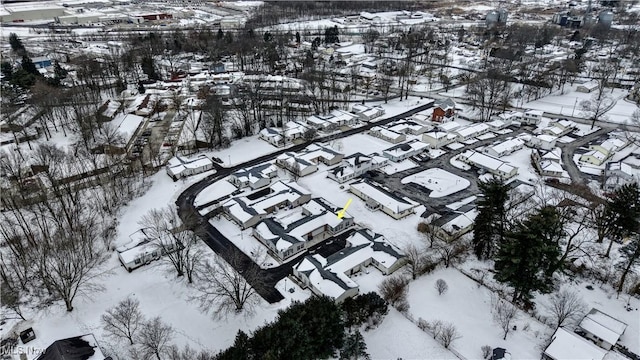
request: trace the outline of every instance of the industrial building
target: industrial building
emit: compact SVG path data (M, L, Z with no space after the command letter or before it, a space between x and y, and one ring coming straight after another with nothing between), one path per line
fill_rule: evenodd
M52 20L57 17L65 15L65 8L59 5L47 2L31 2L27 3L5 4L0 7L0 22L14 22L18 23L28 21L43 20L50 19Z

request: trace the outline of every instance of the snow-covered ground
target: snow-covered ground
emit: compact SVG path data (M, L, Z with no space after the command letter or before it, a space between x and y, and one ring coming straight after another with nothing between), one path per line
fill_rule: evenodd
M471 184L468 180L446 171L438 168L432 168L404 178L400 182L404 184L415 183L431 190L429 197L436 198L447 196L467 188Z

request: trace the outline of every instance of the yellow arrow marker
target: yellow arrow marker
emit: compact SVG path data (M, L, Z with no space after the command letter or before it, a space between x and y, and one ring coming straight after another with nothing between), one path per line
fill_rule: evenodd
M350 198L342 210L337 213L338 219L342 219L344 216L347 209L351 203L352 201L352 199Z

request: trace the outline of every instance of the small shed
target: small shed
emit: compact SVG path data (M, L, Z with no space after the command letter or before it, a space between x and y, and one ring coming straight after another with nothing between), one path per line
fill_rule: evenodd
M576 91L579 92L586 93L590 93L598 89L599 88L599 84L597 82L593 81L594 82L588 82L581 85L577 86Z

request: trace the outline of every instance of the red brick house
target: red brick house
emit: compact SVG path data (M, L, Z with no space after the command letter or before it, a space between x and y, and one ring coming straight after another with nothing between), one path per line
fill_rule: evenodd
M450 99L445 99L436 103L433 112L432 117L432 121L437 122L441 122L445 121L445 118L452 118L455 114L455 102Z

